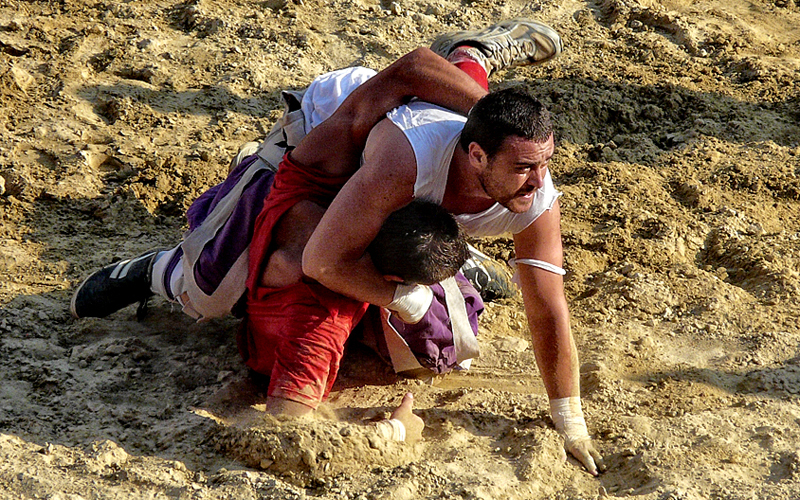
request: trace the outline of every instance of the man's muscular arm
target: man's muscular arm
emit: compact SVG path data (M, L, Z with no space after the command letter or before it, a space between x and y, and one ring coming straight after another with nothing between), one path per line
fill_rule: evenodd
M540 367L544 384L550 398L560 398L579 395L579 378L576 369L577 359L572 346L567 302L563 290L563 278L559 275L533 266L519 265L517 270L522 290L525 308L532 337L537 363ZM563 261L560 227L560 212L558 202L552 209L545 212L523 231L514 237L516 259L529 258L540 260L562 267Z
M397 285L383 279L366 252L366 248L375 237L388 215L412 201L416 173L416 163L413 151L404 134L390 120L384 120L374 128L364 152L365 163L344 186L326 212L307 244L303 254L303 272L330 289L355 299L386 307L392 301Z
M575 343L570 328L568 306L564 292L562 276L533 266L519 265L518 272L536 360L551 404L551 410L556 427L565 436L565 448L595 476L603 467L602 458L595 449L587 433L580 404L579 360ZM559 205L557 201L553 208L543 214L526 229L514 237L516 257L520 259L537 259L563 268L563 252L561 240Z
M465 73L427 48L419 48L405 55L354 90L332 116L311 131L291 153L293 160L307 166L322 170L332 175L345 175L354 172L359 167L359 159L371 130L392 109L415 97L465 114L487 92Z

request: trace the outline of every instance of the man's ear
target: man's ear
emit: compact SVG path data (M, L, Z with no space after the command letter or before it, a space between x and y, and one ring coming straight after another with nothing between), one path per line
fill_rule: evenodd
M472 167L480 171L483 171L488 163L488 157L482 147L475 142L471 142L468 147L468 156L470 164Z
M383 277L386 281L399 283L403 283L406 281L401 278L401 277L393 275L384 275Z

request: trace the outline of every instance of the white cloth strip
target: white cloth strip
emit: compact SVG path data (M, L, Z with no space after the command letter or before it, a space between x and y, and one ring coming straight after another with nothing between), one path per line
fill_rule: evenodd
M553 264L543 261L535 259L528 259L525 258L521 259L511 259L509 263L513 266L516 266L516 264L523 264L533 266L562 276L566 274L566 271L562 268Z
M380 434L385 438L389 440L401 442L405 441L406 435L406 430L404 425L399 419L388 419L377 422L376 425Z
M398 333L392 325L389 320L393 313L385 308L381 308L381 321L386 342L393 368L396 373L417 370L423 368L403 337Z
M479 347L478 342L470 324L466 308L465 299L454 276L439 282L444 289L446 304L451 323L456 357L459 364L468 359L479 357Z
M173 301L166 289L165 283L169 283L169 289L175 296L183 291L181 287L177 287L179 279L181 286L183 277L182 263L180 260L170 276L165 276L167 271L167 267L174 254L180 249L180 245L168 251L160 252L153 265L150 289L153 293L169 301Z

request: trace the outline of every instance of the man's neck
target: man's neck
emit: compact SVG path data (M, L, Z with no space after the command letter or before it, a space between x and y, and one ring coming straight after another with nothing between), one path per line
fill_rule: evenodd
M470 165L467 153L457 144L449 168L447 183L442 203L445 209L456 215L482 212L494 205L495 201L488 196L481 185L476 172Z

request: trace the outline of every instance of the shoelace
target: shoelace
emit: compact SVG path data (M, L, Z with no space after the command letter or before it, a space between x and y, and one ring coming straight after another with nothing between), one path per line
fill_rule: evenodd
M487 55L487 61L496 68L502 67L508 69L517 64L528 61L535 61L538 48L535 42L530 39L515 40L509 35L500 40L493 40L485 44L494 46Z

